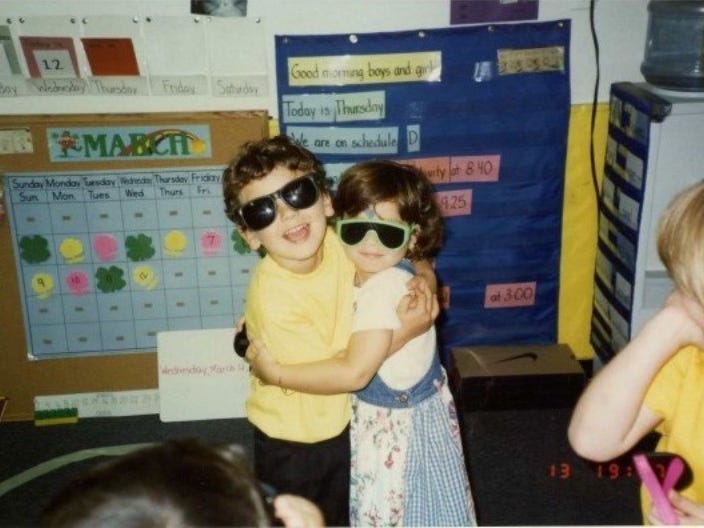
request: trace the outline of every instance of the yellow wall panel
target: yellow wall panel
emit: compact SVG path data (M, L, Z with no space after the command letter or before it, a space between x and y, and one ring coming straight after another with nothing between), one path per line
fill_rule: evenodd
M563 213L562 253L561 260L558 328L558 342L569 344L578 359L593 359L594 353L589 341L597 235L597 196L591 172L590 145L592 105L573 105L571 110L566 168ZM597 183L601 184L608 127L608 104L598 104L597 108L594 143Z

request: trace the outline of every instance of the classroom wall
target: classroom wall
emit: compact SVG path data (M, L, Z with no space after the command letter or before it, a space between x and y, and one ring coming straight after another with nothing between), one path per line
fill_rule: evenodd
M252 109L252 103L276 116L273 36L280 34L314 34L367 32L446 27L450 20L450 0L356 0L352 2L339 0L248 0L247 18L258 19L263 28L270 75L270 96L253 101L209 96L169 97L142 96L130 97L80 96L0 98L0 114L83 113L110 111L119 112ZM600 74L599 101L607 101L610 83L617 81L643 82L639 69L642 60L647 24L647 0L595 0L595 24L600 50ZM147 2L136 0L107 1L81 0L2 0L0 7L1 20L19 24L19 18L43 15L69 15L91 23L91 17L102 15L128 15L138 18L189 15L190 0L154 0ZM593 99L595 71L594 49L589 21L589 0L539 0L539 20L572 19L571 64L571 88L573 104L591 103ZM241 44L233 31L232 42L222 42L222 53L228 53Z
M450 22L450 0L357 0L353 2L337 0L249 0L247 18L264 28L264 49L251 49L266 57L270 87L268 96L253 98L226 98L209 96L138 96L134 97L86 96L46 96L0 97L0 115L121 113L142 112L184 112L262 109L277 117L274 65L274 34L318 34L368 32L447 27ZM596 75L594 46L589 21L589 0L539 0L539 20L571 19L570 74L572 107L566 170L562 274L561 278L559 340L570 344L578 357L584 360L593 356L588 338L596 235L596 212L589 165L590 122ZM606 107L610 84L617 81L643 82L640 71L647 25L647 0L595 0L595 24L599 46L600 76L596 141L597 173L601 174L606 125ZM48 15L74 17L80 23L89 24L98 17L108 15L124 15L143 20L149 17L190 17L190 0L164 0L145 2L141 0L104 1L86 0L1 0L0 15L3 23L20 24L22 19ZM224 39L212 53L232 53L247 44L233 32L231 42Z

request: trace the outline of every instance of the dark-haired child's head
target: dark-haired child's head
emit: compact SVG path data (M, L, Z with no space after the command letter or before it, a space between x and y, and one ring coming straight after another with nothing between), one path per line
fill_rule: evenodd
M141 449L99 465L85 473L55 496L42 515L41 526L53 528L134 527L134 528L204 526L271 526L271 517L263 493L252 473L243 451L239 446L212 447L196 439L170 440L162 444Z
M316 269L322 258L322 249L329 218L333 215L331 199L326 187L323 166L313 154L286 136L278 136L273 138L245 144L223 175L223 186L226 214L237 226L238 231L252 250L264 252L281 266L295 273L308 273Z
M333 200L333 207L338 218L352 218L380 203L392 202L397 205L401 220L414 227L413 242L409 247L407 257L414 260L432 257L440 249L443 239L443 224L440 210L434 197L432 184L421 170L410 165L386 160L373 160L355 164L343 173Z
M229 219L243 229L249 227L244 223L240 213L240 209L244 203L241 198L241 193L244 188L253 181L265 178L277 167L287 169L296 174L311 174L322 193L327 191L325 184L325 172L321 163L314 154L287 136L281 135L274 137L245 143L240 149L236 156L225 170L223 176L223 191L225 202L225 212Z

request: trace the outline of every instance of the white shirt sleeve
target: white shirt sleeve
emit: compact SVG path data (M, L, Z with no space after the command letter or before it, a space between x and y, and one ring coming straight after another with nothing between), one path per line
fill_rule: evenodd
M352 331L356 331L376 329L395 329L401 326L396 311L397 306L400 300L407 292L406 283L411 277L410 273L397 268L390 268L376 274L365 282L361 287L356 289L355 308Z

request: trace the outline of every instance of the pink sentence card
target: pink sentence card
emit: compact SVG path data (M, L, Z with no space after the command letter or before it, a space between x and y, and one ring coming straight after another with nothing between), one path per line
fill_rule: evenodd
M534 306L537 286L537 282L525 282L521 283L491 284L486 286L484 308L508 308L528 306Z
M442 216L446 217L467 215L471 215L472 197L472 189L456 189L458 190L440 191L435 193L436 200L441 210Z
M495 182L499 180L500 161L501 159L500 155L482 155L480 156L474 156L452 157L451 162L451 166L452 182Z

